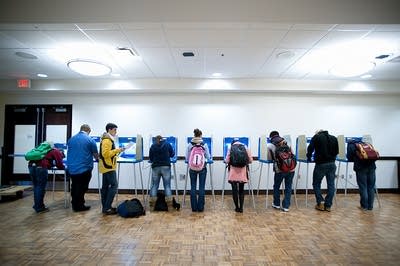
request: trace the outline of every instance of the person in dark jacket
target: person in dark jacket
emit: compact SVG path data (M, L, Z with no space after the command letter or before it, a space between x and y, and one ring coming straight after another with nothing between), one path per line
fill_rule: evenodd
M62 152L57 149L56 150L51 142L53 148L49 151L43 159L38 161L29 161L28 166L30 175L32 179L33 188L34 194L34 203L33 208L37 213L41 213L49 211L49 208L44 205L44 199L48 177L48 170L52 168L54 163L58 170L64 170L65 168L63 162L64 156Z
M331 211L332 202L335 192L335 185L334 183L335 179L336 165L335 163L336 157L339 151L338 142L336 137L331 135L325 130L320 130L313 136L307 148L307 158L309 162L311 162L311 158L314 151L314 157L315 165L313 173L313 187L316 199L317 205L314 207L318 210L323 211ZM321 189L321 183L324 176L326 176L327 184L327 194L325 198L322 196Z
M152 209L157 198L157 194L160 182L161 176L163 180L164 192L166 199L167 204L172 207L173 206L171 186L171 169L170 158L174 157L175 153L170 143L164 140L162 136L158 135L156 138L156 143L153 143L150 148L149 155L149 159L151 163L152 171L152 180L150 192L150 201L149 199L150 208Z
M376 168L375 160L362 160L357 156L356 151L356 140L350 140L347 146L347 152L346 156L349 162L354 162L353 169L356 173L357 183L359 187L360 201L360 208L363 210L372 210L374 201L376 176L375 172Z

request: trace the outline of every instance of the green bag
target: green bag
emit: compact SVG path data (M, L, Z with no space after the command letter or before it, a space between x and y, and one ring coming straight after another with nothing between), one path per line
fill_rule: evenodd
M25 154L25 159L28 161L36 161L41 160L46 156L48 152L50 152L52 148L50 144L47 142L43 142L37 147L32 149Z

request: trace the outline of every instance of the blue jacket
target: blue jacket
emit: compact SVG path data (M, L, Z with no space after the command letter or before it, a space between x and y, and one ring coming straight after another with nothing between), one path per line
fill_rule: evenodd
M175 156L175 153L171 145L171 144L164 140L162 140L159 144L157 143L152 144L150 148L149 155L149 159L152 164L152 168L159 166L170 166L170 158Z

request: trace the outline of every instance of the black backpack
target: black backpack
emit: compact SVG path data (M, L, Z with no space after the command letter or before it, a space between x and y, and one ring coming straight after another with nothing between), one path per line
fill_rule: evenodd
M117 206L117 211L120 216L126 218L137 218L143 215L145 215L145 210L142 204L139 199L135 198L134 198L130 200L125 200L124 202L120 203L118 207Z
M248 155L246 148L244 144L238 143L240 144L233 144L231 145L230 154L230 158L229 165L231 165L235 167L244 167L248 165L249 164L249 160Z
M154 207L154 211L168 211L168 206L166 202L165 195L163 192L158 192L157 194L157 198Z

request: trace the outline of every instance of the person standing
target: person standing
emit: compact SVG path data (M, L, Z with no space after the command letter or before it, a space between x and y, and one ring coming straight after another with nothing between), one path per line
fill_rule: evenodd
M117 214L116 208L112 207L113 200L118 188L118 184L116 174L117 159L119 154L124 151L124 148L116 148L115 146L117 127L117 125L113 123L108 123L106 126L106 132L103 134L100 145L99 162L99 170L102 175L102 185L101 192L102 210L103 214L108 215L113 215Z
M72 209L77 212L90 210L90 206L85 205L85 201L84 196L88 189L90 180L91 180L93 167L94 163L93 159L98 160L98 150L95 141L89 137L91 130L90 126L84 123L80 128L80 132L69 139L67 143L68 150L67 151L67 162L69 177L70 175L72 181L71 188L71 201Z
M347 146L347 152L346 156L349 162L354 162L353 169L356 173L357 185L358 183L360 198L360 208L363 210L372 210L374 201L375 191L376 176L375 172L376 168L375 160L362 160L357 156L356 151L356 140L351 140Z
M191 206L193 212L203 212L205 203L205 187L207 172L207 164L206 160L210 159L210 154L209 149L207 143L204 143L202 137L202 131L197 128L194 131L194 136L191 141L188 145L186 153L186 161L188 161L191 184L190 198ZM197 177L199 180L199 191L197 197Z
M331 135L325 130L319 130L312 138L307 149L307 159L310 163L314 151L315 152L314 157L315 165L313 173L313 187L316 199L316 204L315 209L322 211L331 211L332 202L335 192L335 184L334 184L336 168L335 160L337 155L339 151L338 142L336 137ZM321 189L321 183L324 176L326 176L327 184L327 194L325 198L322 196Z
M48 212L49 208L45 206L44 201L44 197L46 192L46 188L48 177L48 170L53 168L53 162L59 171L65 169L63 162L63 153L57 149L54 148L54 144L49 142L52 148L45 156L43 159L35 161L29 161L28 166L29 172L32 180L34 195L34 202L33 209L38 213Z
M279 168L278 163L276 156L276 152L277 148L283 146L287 146L286 142L283 138L279 136L279 131L271 131L269 136L271 141L272 142L267 144L268 154L268 159L273 160L274 179L273 192L273 200L272 207L276 209L280 209L285 212L289 211L290 204L292 191L292 185L295 169L290 170L286 172ZM282 202L282 207L280 200L280 186L284 179L285 185L284 194L284 198ZM287 147L291 151L291 147ZM295 167L295 160L293 164ZM294 158L290 159L294 160Z
M149 159L151 163L152 171L152 179L150 193L150 201L149 199L150 208L152 209L156 200L161 177L163 181L164 191L166 201L169 206L174 207L173 204L171 186L171 169L170 158L174 157L175 153L170 143L166 142L161 135L157 135L155 139L157 141L151 145L149 152Z
M228 166L228 181L231 185L232 189L232 195L235 206L235 211L241 213L243 212L244 194L244 184L248 182L248 165L253 161L250 150L242 143L237 140L233 140L231 147L228 151L226 156L225 161Z

